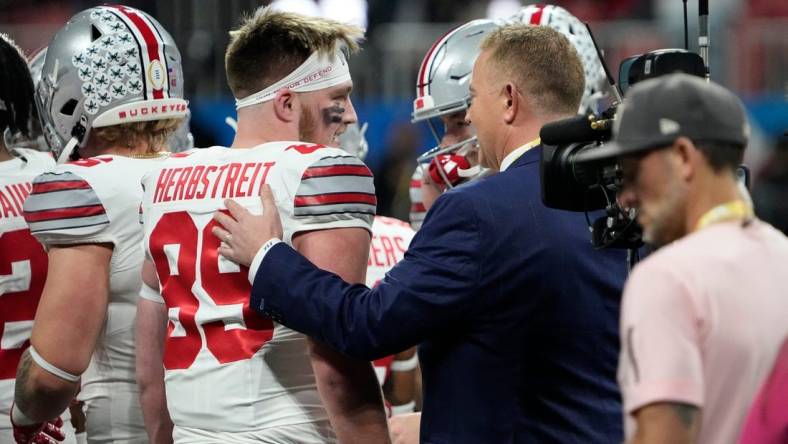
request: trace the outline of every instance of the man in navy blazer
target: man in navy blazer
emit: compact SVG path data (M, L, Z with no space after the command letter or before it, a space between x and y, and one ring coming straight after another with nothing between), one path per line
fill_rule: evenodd
M269 188L263 187L263 216L253 215L231 201L226 202L232 217L217 212L215 219L226 229L214 228L214 233L223 243L219 254L250 266L251 306L259 313L358 358L373 359L418 344L424 384L421 443L617 443L622 441L621 406L615 375L617 365L619 299L627 268L623 251L595 251L591 246L584 214L548 209L541 203L538 132L542 124L575 114L584 89L583 67L571 44L557 32L545 27L510 25L494 30L482 43L482 51L474 66L471 87L473 101L466 119L476 126L484 165L501 172L443 193L434 204L404 258L375 289L348 284L335 275L319 269L281 241L281 223Z

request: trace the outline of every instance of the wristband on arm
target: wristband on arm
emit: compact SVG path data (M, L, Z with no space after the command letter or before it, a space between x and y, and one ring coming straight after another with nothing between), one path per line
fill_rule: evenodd
M414 354L411 358L403 360L394 360L391 365L391 370L394 371L402 372L414 370L418 365L418 355Z
M399 415L403 414L412 413L415 411L416 404L414 400L407 403L400 405L393 405L390 407L391 411L391 416Z

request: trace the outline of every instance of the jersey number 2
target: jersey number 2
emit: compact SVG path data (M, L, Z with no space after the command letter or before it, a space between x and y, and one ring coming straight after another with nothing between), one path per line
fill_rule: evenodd
M40 243L31 235L28 228L4 233L0 237L0 379L10 379L15 377L17 366L23 352L29 344L29 338L33 320L41 295L46 277L47 267L47 255Z
M237 269L222 270L218 253L219 241L210 231L217 224L212 220L200 231L187 211L165 213L154 228L150 236L150 249L160 281L163 296L172 318L176 312L179 324L170 323L164 350L164 367L169 370L190 368L203 346L202 331L207 349L222 364L251 358L272 336L274 327L271 320L260 317L249 308L250 285L247 280L247 270L244 266Z

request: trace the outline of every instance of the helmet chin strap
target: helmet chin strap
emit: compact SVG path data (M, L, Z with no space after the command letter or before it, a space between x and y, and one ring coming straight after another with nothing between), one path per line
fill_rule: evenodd
M87 128L87 117L83 114L80 118L80 122L73 127L71 133L71 137L61 152L57 160L57 164L67 163L71 155L77 147L81 140L85 139Z
M481 165L476 165L471 167L467 169L458 169L458 174L460 177L467 178L471 178L481 173L482 169Z
M76 137L72 136L64 147L59 156L57 160L57 164L62 164L67 162L78 144L78 141Z

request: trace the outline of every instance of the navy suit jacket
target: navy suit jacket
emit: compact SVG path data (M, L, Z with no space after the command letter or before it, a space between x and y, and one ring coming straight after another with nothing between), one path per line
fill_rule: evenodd
M625 252L593 250L584 214L547 209L540 199L539 161L541 146L523 154L508 170L444 193L435 203L403 259L375 289L347 284L333 274L318 269L288 246L279 243L268 252L255 276L250 305L257 311L357 358L374 359L418 345L425 389L420 441L433 444L482 443L619 443L623 440L620 396L615 379L619 351L618 322L620 296L626 273Z

